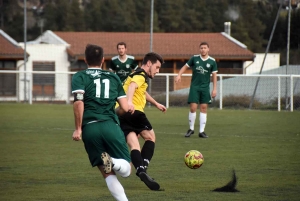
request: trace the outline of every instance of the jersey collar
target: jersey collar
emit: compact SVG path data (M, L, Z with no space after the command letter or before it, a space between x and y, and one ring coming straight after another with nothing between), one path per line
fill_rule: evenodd
M121 63L125 63L127 60L128 59L127 54L125 55L126 57L124 61L121 60L120 56L118 56L118 58Z
M201 60L205 61L209 59L209 55L206 59L202 59L204 58L200 55L199 55L201 59Z
M102 68L96 67L90 67L87 69L98 70L102 70Z

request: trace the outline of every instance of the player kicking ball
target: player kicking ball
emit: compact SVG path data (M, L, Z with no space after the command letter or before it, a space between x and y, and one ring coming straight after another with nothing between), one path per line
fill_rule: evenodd
M123 87L127 95L129 112L123 112L117 108L120 121L121 128L123 131L131 151L130 153L132 162L136 170L136 174L147 186L150 190L160 190L160 185L149 176L146 171L153 156L155 147L155 134L151 124L144 113L144 108L147 100L159 109L160 111L165 112L167 107L155 101L146 91L148 86L147 81L148 78L152 79L159 71L163 62L162 57L154 52L150 52L144 56L142 66L134 72L130 74L124 82ZM142 150L137 136L141 136L145 141Z

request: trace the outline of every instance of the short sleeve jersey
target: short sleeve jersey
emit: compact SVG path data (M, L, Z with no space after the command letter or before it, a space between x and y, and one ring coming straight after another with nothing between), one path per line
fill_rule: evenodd
M144 108L146 103L146 91L148 86L147 81L148 76L147 75L144 70L139 68L139 69L129 75L124 83L124 84L123 88L127 94L128 88L131 82L135 82L138 86L138 89L137 87L133 96L133 102L135 109L136 110L140 110L138 111L144 112Z
M217 69L217 65L215 59L209 56L207 59L203 60L201 56L199 55L194 55L194 56L190 58L186 65L192 69L192 75L191 86L200 88L204 88L209 87L210 83L210 75L213 73L218 71Z
M72 80L72 93L84 93L84 109L83 120L82 125L95 121L100 121L113 120L119 124L119 120L115 112L114 107L117 99L126 97L122 84L118 76L113 73L113 72L102 70L99 68L89 68L85 70L80 71L73 75Z
M127 57L125 61L123 63L119 58L119 56L116 56L112 58L111 66L110 68L114 71L115 71L117 75L118 75L122 82L126 79L129 74L138 67L138 65L133 56L127 55L126 55Z

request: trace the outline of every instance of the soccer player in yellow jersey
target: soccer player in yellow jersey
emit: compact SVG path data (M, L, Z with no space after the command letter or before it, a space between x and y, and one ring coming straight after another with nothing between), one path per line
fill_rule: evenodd
M160 185L150 177L147 175L146 170L152 157L153 157L155 145L155 134L149 121L146 116L144 112L144 108L147 101L156 106L161 112L166 112L166 107L163 105L155 101L146 91L148 86L147 81L148 78L152 79L159 71L163 62L163 58L158 54L153 52L150 52L144 56L141 68L139 68L128 76L123 85L123 87L127 95L128 101L128 106L129 112L124 113L119 116L121 128L126 136L127 144L129 145L131 153L130 152L132 163L136 169L136 175L152 190L160 190ZM145 141L145 142L141 150L141 148L138 139L139 134Z

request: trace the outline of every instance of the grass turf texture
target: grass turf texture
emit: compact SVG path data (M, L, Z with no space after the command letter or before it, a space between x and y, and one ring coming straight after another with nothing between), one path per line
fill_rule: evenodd
M295 201L300 199L300 112L290 112L235 110L209 110L206 131L208 139L198 138L199 120L198 110L194 134L189 138L184 138L184 134L188 129L188 108L169 108L166 114L160 112L155 108L146 108L146 113L154 128L157 138L155 154L150 164L148 172L150 176L154 177L166 191L150 191L135 175L134 169L130 178L119 178L125 189L126 193L130 201L147 200L162 200L166 201L183 200L230 201L277 200ZM72 105L45 105L5 104L1 103L0 111L0 200L11 201L27 200L79 201L114 200L107 189L105 182L97 168L91 168L82 142L74 142L71 138L74 127ZM205 160L201 168L194 170L187 168L184 163L184 154L191 149L199 150L204 156ZM230 181L233 167L238 178L237 185L238 193L227 193L213 192L212 190L222 186Z

